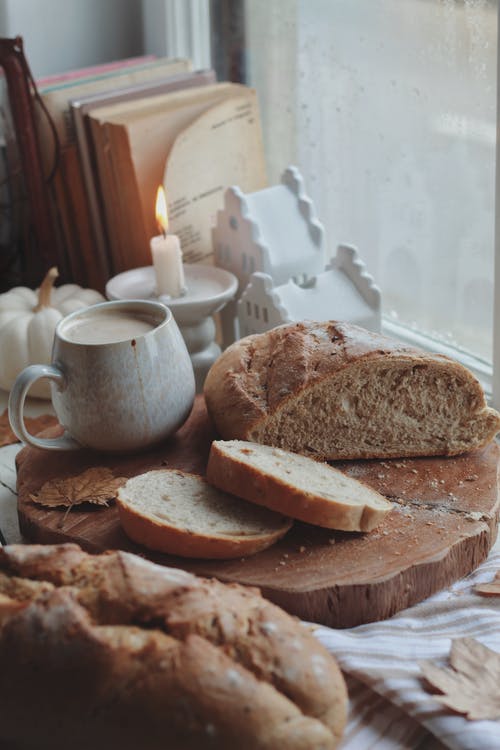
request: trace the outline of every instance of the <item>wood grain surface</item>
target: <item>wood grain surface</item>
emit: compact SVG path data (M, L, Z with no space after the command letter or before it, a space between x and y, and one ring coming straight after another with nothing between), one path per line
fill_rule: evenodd
M198 574L260 587L264 595L290 612L304 619L335 627L346 627L386 618L424 598L470 572L485 559L496 538L499 510L497 479L499 448L493 443L482 451L452 458L441 458L343 462L335 465L380 491L393 501L394 509L377 529L367 534L330 531L299 523L276 545L252 557L227 561L188 560L150 552L129 541L122 531L115 506L104 509L80 506L65 514L65 509L47 509L35 504L30 498L47 480L75 475L92 466L106 466L112 468L116 476L133 476L147 470L165 467L204 473L211 440L216 436L207 415L202 397L197 398L192 414L176 436L152 451L134 456L105 455L84 451L59 453L25 447L17 456L18 512L21 531L30 541L44 543L73 541L92 552L118 548L139 553L159 563L186 569ZM45 433L56 434L58 428Z

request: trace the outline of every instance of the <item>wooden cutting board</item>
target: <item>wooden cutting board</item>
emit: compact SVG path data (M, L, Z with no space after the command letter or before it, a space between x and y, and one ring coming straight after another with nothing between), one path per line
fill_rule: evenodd
M249 558L227 561L190 560L152 553L130 542L121 529L116 508L78 507L70 511L47 509L33 503L30 498L47 480L75 475L92 466L108 466L119 476L132 476L151 469L166 467L203 473L211 440L215 437L201 396L197 398L191 417L174 437L153 451L138 455L121 457L83 451L62 453L25 448L18 454L18 511L21 530L28 539L39 543L76 542L92 553L117 548L141 554L159 563L183 568L204 576L214 576L222 580L260 587L265 596L301 618L335 627L347 627L385 618L421 600L470 572L484 560L496 537L499 509L497 482L499 447L494 443L482 451L455 458L443 458L345 462L336 464L352 476L361 479L394 501L394 509L377 529L367 534L333 532L297 522L284 539L269 549ZM52 436L61 429L52 428Z

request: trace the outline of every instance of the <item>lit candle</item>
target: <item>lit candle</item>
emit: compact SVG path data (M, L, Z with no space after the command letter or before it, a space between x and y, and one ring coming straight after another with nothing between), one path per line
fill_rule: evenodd
M168 233L168 218L165 194L162 185L157 190L156 203L156 218L161 235L151 238L150 245L156 280L156 290L158 295L168 295L175 298L180 297L184 289L184 274L182 262L182 254L179 239L176 235Z

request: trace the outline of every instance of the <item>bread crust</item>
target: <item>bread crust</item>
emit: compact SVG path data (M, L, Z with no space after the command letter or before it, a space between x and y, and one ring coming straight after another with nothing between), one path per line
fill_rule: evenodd
M481 434L471 436L470 444L439 443L416 452L402 444L396 449L386 450L380 445L365 449L338 450L334 448L314 455L322 460L402 457L416 455L453 455L481 447L490 441L500 429L500 415L492 409L488 409L481 386L471 373L460 364L442 355L430 354L350 324L328 321L322 323L308 321L281 326L262 334L249 336L234 343L216 361L207 375L204 390L207 408L221 437L225 439L239 439L278 445L275 441L265 436L265 431L272 421L293 408L304 394L324 385L334 392L342 375L350 371L354 379L361 368L376 370L379 364L388 369L395 364L418 368L424 366L446 374L461 383L471 404L470 417L482 417ZM280 447L289 448L286 435L281 435ZM306 434L303 448L297 452L308 454Z
M165 522L157 522L141 514L126 504L117 500L117 505L121 524L127 536L133 541L151 550L183 557L206 559L227 559L238 558L255 554L270 546L284 536L291 527L292 520L285 524L280 530L260 536L244 537L232 537L210 536L196 533L170 525Z
M50 736L51 748L132 748L184 750L240 747L244 750L329 750L337 745L346 721L346 690L336 662L306 628L253 590L201 579L183 571L158 566L121 551L90 557L75 545L23 546L0 549L0 735L0 739L37 747L41 738ZM29 581L23 602L3 593L8 580Z

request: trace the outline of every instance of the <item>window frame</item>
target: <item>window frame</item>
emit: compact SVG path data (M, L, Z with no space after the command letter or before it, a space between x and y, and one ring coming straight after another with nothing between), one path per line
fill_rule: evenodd
M144 44L149 53L174 57L184 57L191 60L195 69L211 68L211 28L210 5L209 0L143 0L144 32Z
M500 3L497 3L497 74L496 89L497 95L496 128L497 133L495 154L496 158L495 191L495 222L494 245L494 294L493 327L493 357L491 381L491 400L494 407L500 410L500 152L499 146L500 140L500 15Z

